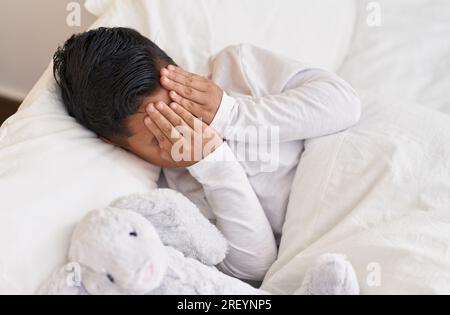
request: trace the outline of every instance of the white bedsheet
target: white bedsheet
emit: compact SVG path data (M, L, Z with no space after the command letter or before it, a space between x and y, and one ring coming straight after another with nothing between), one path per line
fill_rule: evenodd
M382 27L373 29L366 26L365 2L361 2L359 23L350 54L342 70L343 76L354 85L363 97L365 108L362 121L357 127L343 133L309 141L293 186L279 258L267 275L263 288L276 293L293 293L301 282L307 268L319 254L329 252L345 253L354 264L364 294L409 294L450 293L450 116L444 113L450 113L450 77L447 72L450 67L450 2L443 0L384 0L379 2L382 9Z
M362 93L369 93L378 100L380 104L407 104L416 103L445 112L450 114L450 77L449 73L450 65L450 0L380 0L375 2L380 3L382 23L380 27L369 27L366 22L367 17L366 4L373 1L365 0L359 2L359 16L353 41L346 62L339 73Z

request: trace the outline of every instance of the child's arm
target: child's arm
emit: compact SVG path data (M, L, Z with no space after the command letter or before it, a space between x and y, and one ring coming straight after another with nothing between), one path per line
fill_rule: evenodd
M350 85L331 72L319 69L306 68L294 76L280 93L258 97L246 96L238 96L232 97L225 94L218 112L210 126L221 132L224 138L240 141L239 132L247 126L257 126L278 127L281 142L309 139L335 133L346 129L359 122L361 109L360 100Z
M307 67L297 62L249 45L241 45L226 51L218 56L214 63L213 79L224 88L238 93L232 98L221 90L216 84L211 81L189 73L179 68L170 67L172 70L163 72L171 81L161 81L165 87L176 92L171 93L172 98L219 131L224 138L239 141L239 134L243 128L250 126L270 126L279 128L281 142L319 137L341 131L355 124L360 118L361 107L360 100L351 86L333 73L319 69Z
M276 242L269 222L259 201L251 186L244 170L227 144L222 142L215 132L202 123L186 110L180 106L172 104L172 106L157 106L148 112L151 123L146 118L146 125L158 141L162 151L162 156L175 159L173 148L178 146L176 153L185 153L189 160L179 161L180 165L187 166L189 171L202 185L208 201L216 218L216 225L229 242L229 252L225 260L220 266L226 272L236 277L251 280L262 280L265 274L276 258L277 254ZM192 153L199 149L204 153L202 159L196 163ZM210 153L205 149L212 143L212 149ZM177 131L174 127L181 127ZM200 143L202 147L195 147ZM180 143L186 145L180 147Z
M216 225L229 242L229 252L226 258L219 267L227 273L241 279L262 281L270 266L275 262L277 255L276 242L270 224L258 199L250 184L245 171L225 142L220 148L205 159L188 168L192 176L202 184L207 199L216 218Z

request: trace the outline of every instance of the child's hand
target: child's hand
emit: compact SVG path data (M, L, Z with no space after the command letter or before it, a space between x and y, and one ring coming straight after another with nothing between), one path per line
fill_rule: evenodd
M170 91L170 96L173 101L183 106L184 108L197 117L202 119L207 125L210 125L214 118L218 110L222 100L224 91L212 81L198 75L187 72L181 68L170 65L166 68L161 69L161 83L166 90Z
M176 168L191 166L203 159L222 145L223 141L214 130L198 119L180 105L173 103L169 106L162 102L155 104L148 104L147 109L148 116L144 121L145 125L155 137L160 148L160 154L162 158L168 162L169 167Z

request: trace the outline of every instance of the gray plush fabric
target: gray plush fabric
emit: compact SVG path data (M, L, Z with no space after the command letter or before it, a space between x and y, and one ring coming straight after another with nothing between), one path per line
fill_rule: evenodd
M295 294L300 295L360 295L360 289L356 274L352 265L343 255L333 254L326 254L319 257L316 262L308 271L301 287Z
M183 253L187 257L191 257L207 265L213 266L218 264L223 261L226 255L228 245L226 240L217 228L212 224L201 214L196 206L187 198L183 195L171 189L158 189L146 195L133 195L117 199L111 205L112 207L131 210L138 212L150 221L158 233L163 243L176 249Z
M164 188L145 195L135 195L118 199L109 207L92 211L78 224L74 231L69 251L69 264L58 270L45 282L37 293L42 294L65 294L69 295L90 294L148 294L195 295L199 294L212 295L250 295L269 294L218 271L214 266L222 261L226 256L227 242L215 226L205 219L196 206L179 193ZM309 272L298 294L358 294L358 284L352 267L341 255L325 255Z

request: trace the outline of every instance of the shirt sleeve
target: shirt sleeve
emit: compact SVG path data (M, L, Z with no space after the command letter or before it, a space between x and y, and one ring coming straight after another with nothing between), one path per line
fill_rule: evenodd
M203 185L205 194L215 216L216 225L229 242L229 251L227 257L218 267L226 273L238 278L248 280L262 280L266 273L277 257L277 249L275 239L270 224L258 199L250 184L245 172L228 145L224 143L215 151L203 160L188 168L192 176Z
M212 122L211 121L210 127L216 131L225 139L225 131L230 128L230 124L233 119L231 118L236 116L236 110L238 109L238 105L236 99L232 97L226 92L224 91L220 105L218 110Z
M253 48L247 53L233 55L233 58L239 59L237 72L241 73L248 90L252 95L225 93L217 114L211 125L215 129L227 140L241 141L240 135L244 134L243 130L249 126L276 128L281 142L310 139L335 133L347 129L359 121L361 113L361 105L359 97L353 88L345 81L330 71L314 68L271 54ZM263 68L266 64L276 64L280 71L273 75L258 68Z

